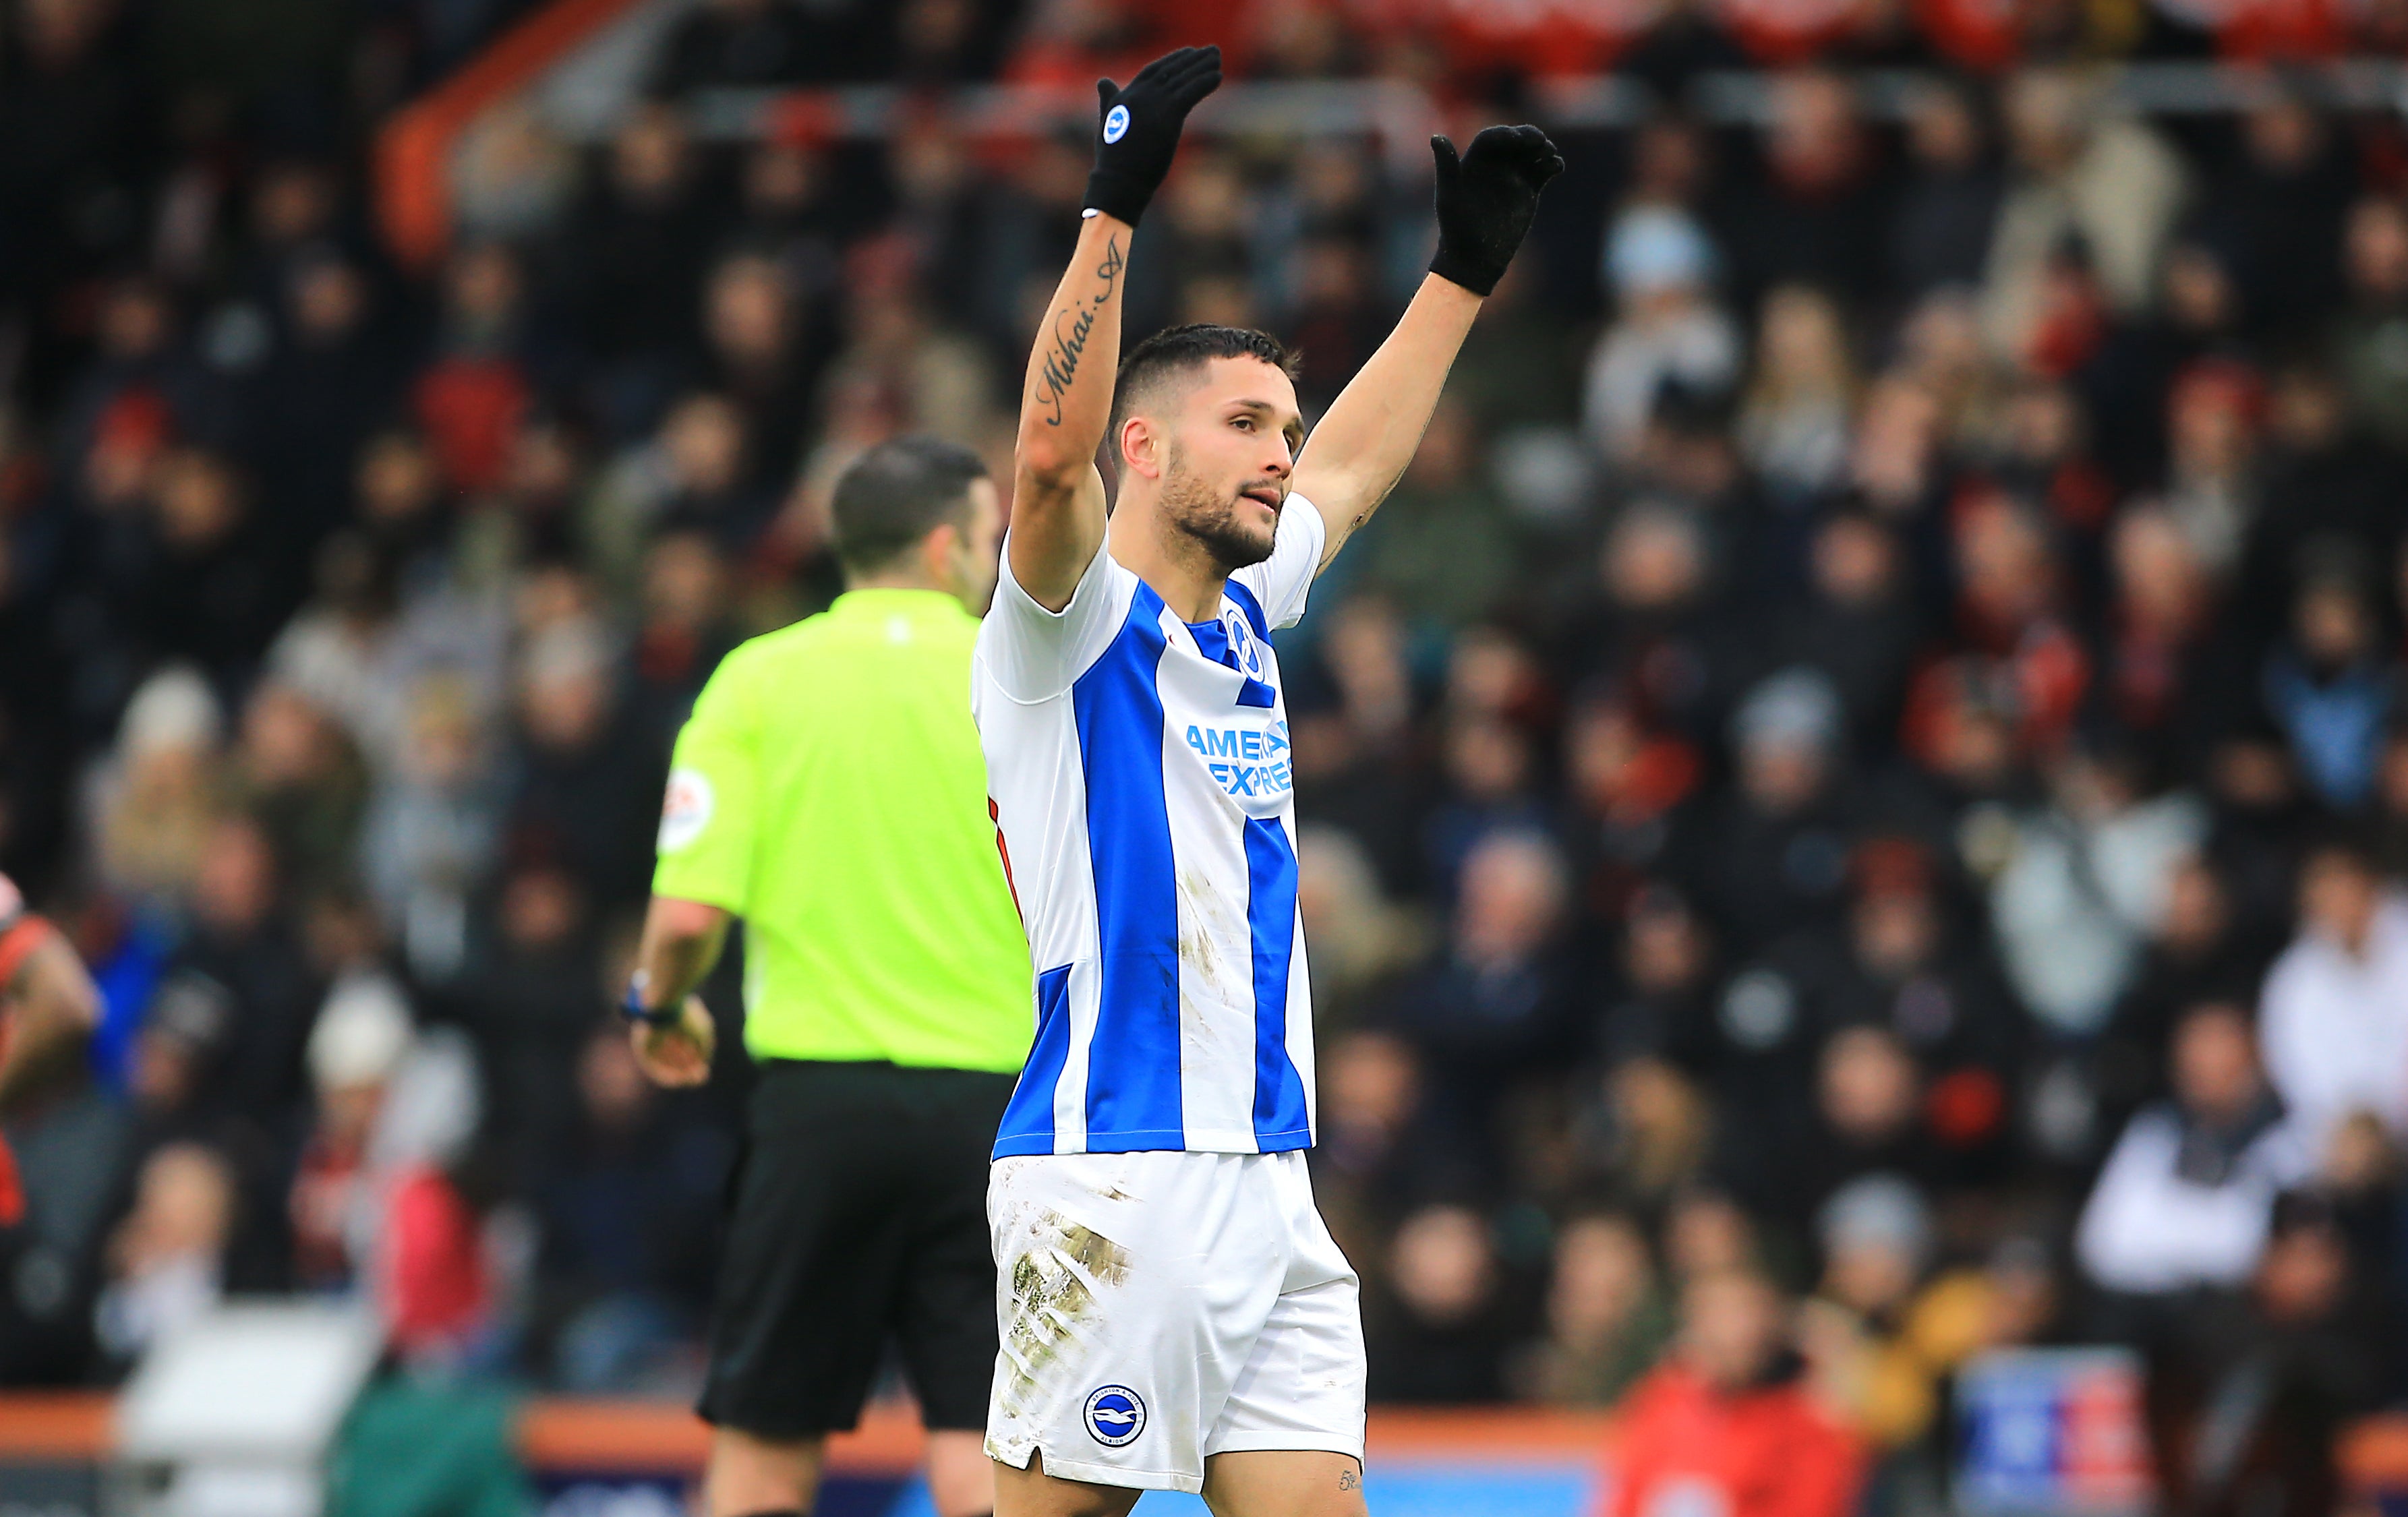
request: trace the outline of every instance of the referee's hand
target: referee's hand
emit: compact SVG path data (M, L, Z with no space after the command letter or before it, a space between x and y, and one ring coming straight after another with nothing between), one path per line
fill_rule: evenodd
M635 1056L645 1074L658 1085L674 1088L699 1086L709 1080L715 1046L715 1024L700 995L691 994L683 1000L680 1021L660 1028L638 1021L630 1024L630 1038Z

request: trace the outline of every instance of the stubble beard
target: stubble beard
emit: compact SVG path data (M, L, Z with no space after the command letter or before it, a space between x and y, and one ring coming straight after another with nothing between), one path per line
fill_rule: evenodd
M1160 500L1165 518L1179 531L1198 543L1225 573L1267 561L1276 546L1276 529L1257 533L1240 521L1236 497L1220 494L1186 467L1182 452L1174 442L1168 453Z

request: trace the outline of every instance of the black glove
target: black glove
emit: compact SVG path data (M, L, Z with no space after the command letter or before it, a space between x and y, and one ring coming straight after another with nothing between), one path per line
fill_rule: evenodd
M1098 79L1099 119L1093 167L1083 205L1134 226L1170 168L1185 118L1191 109L1222 82L1221 52L1217 46L1180 49L1148 63L1126 87L1118 87L1110 79Z
M1440 239L1429 271L1484 297L1493 293L1532 222L1542 186L1564 168L1564 160L1551 140L1537 126L1490 126L1478 134L1459 161L1453 142L1441 136L1430 139L1436 162L1435 199Z

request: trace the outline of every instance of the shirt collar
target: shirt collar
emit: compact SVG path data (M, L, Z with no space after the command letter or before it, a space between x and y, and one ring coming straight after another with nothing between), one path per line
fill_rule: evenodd
M852 616L877 614L898 614L937 617L949 611L956 616L967 615L958 599L947 592L921 588L868 587L845 591L828 607L831 614Z

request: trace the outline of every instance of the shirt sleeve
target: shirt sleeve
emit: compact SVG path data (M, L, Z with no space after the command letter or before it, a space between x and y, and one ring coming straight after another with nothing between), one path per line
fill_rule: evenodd
M706 685L676 742L660 820L653 894L713 905L741 916L747 911L753 866L760 764L738 654L725 659Z
M1109 647L1127 615L1138 578L1111 558L1106 544L1100 541L1068 604L1056 613L1039 605L1017 583L1010 567L1010 541L1007 536L996 589L978 638L978 660L990 678L1011 699L1023 702L1045 701L1065 692Z
M1301 495L1290 494L1280 511L1273 551L1266 561L1236 571L1230 578L1256 596L1271 631L1294 625L1304 614L1310 589L1321 565L1326 537L1326 523L1316 506Z

